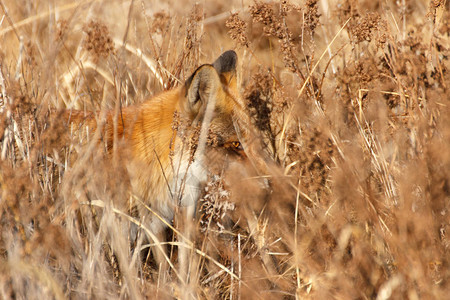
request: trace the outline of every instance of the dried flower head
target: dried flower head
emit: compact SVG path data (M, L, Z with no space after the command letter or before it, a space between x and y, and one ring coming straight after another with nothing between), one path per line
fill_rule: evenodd
M246 24L243 20L239 18L238 13L233 13L230 17L226 22L226 27L229 28L229 29L228 33L233 40L237 41L240 45L248 47L249 45L249 40L245 32L246 32Z
M112 39L110 36L107 26L102 23L98 21L91 20L90 22L84 25L83 30L87 36L83 44L84 48L92 54L97 61L101 57L106 57L110 54L114 54L115 52L114 44Z
M170 23L170 16L164 11L160 11L162 12L158 12L153 15L153 19L151 25L151 29L150 29L152 32L161 34L165 32L166 32L167 29Z

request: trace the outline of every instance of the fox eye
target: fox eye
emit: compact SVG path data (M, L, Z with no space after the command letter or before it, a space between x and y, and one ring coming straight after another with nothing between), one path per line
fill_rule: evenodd
M242 154L243 150L244 150L242 144L238 141L231 141L223 144L223 147L226 149L238 154Z
M233 149L238 150L243 150L242 144L238 141L232 141L234 142L230 142L230 146L231 145Z

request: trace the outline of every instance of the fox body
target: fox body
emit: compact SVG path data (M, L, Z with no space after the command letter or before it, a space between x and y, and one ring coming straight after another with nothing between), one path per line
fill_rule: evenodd
M209 161L219 162L219 158L230 157L240 158L245 156L236 127L236 106L239 95L237 88L236 69L237 57L235 51L226 51L214 63L200 66L181 87L163 93L137 105L123 108L116 117L113 111L107 112L103 122L92 113L87 115L81 112L71 111L67 118L72 127L77 126L88 127L91 132L101 128L101 139L105 141L111 154L115 138L124 145L118 149L118 156L125 161L131 183L131 190L138 200L137 207L142 223L154 232L160 232L165 224L144 206L149 207L169 223L174 215L174 210L177 205L190 206L195 204L200 195L200 183L206 180Z

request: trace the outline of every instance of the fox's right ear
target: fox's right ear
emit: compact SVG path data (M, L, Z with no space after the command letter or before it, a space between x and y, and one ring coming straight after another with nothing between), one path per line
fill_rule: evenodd
M225 86L231 89L237 89L237 78L236 74L237 74L236 70L237 62L238 58L236 52L233 50L228 50L221 55L213 64L214 67L218 73Z
M229 50L221 54L221 55L213 64L214 68L216 69L219 74L236 73L237 57L237 53L233 50Z
M211 65L206 64L199 67L188 79L185 84L186 98L184 105L185 111L189 113L191 119L195 119L202 110L206 105L211 96L216 97L222 90L220 78L215 68Z

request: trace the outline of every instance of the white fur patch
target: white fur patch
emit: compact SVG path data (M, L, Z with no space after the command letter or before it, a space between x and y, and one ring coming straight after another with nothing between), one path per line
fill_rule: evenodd
M201 183L206 181L207 177L207 172L201 159L196 158L189 166L188 160L182 160L179 170L175 169L175 175L172 184L171 189L177 202L176 205L185 206L190 206L195 205L201 193ZM176 173L178 170L178 174Z

